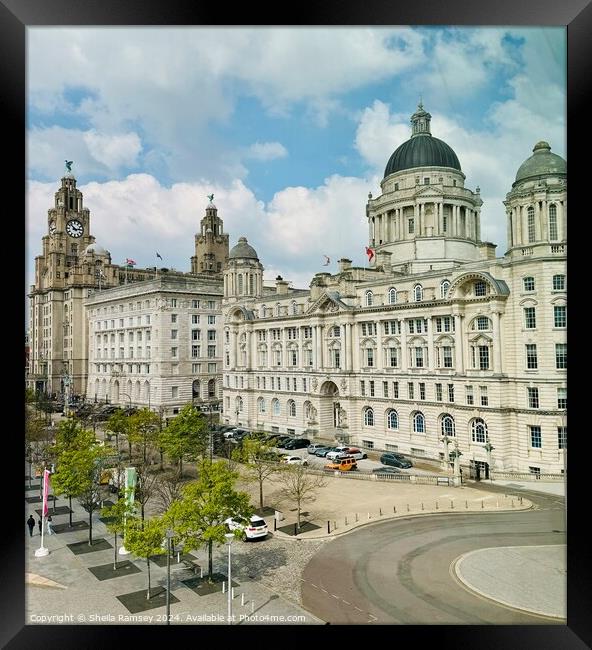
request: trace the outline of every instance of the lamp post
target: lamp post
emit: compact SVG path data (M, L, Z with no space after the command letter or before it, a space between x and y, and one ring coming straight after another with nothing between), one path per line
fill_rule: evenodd
M227 541L228 547L228 589L227 610L227 614L228 624L231 625L232 623L232 583L231 560L231 545L234 538L234 533L226 533L225 536Z
M462 481L462 477L460 471L460 466L459 461L462 454L458 448L458 442L455 438L455 449L451 453L453 456L454 464L453 483L456 487L460 486Z
M171 546L171 541L174 535L173 531L171 529L167 529L165 535L166 533L167 545L167 579L166 602L166 624L169 625L170 623L170 568Z
M448 435L449 434L444 434L442 439L445 445L445 455L444 459L445 467L448 473L450 470L450 460L449 447L448 447L450 439Z

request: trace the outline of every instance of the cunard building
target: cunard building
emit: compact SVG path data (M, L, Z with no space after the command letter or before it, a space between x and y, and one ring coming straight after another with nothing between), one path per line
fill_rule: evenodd
M370 449L398 451L416 457L442 459L458 448L464 464L485 470L515 470L536 473L563 472L566 449L567 365L566 322L566 231L567 213L566 162L541 141L519 168L505 201L509 250L497 258L494 243L481 241L480 190L468 188L458 157L449 145L431 134L430 115L421 104L411 118L412 134L388 159L379 197L367 199L368 245L375 254L368 268L354 267L346 257L340 260L337 274L316 273L308 290L294 290L279 276L275 288L262 285L263 266L254 248L244 238L231 250L224 276L224 421L257 429L341 440Z

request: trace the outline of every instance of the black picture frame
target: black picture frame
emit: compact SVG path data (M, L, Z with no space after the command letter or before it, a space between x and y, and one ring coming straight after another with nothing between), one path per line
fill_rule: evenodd
M102 0L0 0L0 23L2 103L5 110L6 130L15 139L8 149L12 166L5 174L5 187L17 188L13 195L11 211L19 212L18 188L23 188L24 150L21 134L25 134L25 27L37 25L226 25L230 24L283 25L506 25L566 26L568 38L568 126L568 153L577 159L577 151L586 147L587 116L583 109L591 77L592 8L589 0L497 0L493 3L474 0L416 0L412 2L369 0L363 2L327 0L311 7L288 5L274 11L267 6L246 6L240 9L188 0ZM590 543L584 531L587 523L587 498L583 499L581 515L576 502L579 493L587 488L587 481L581 479L589 469L584 453L571 453L570 458L568 529L568 622L566 626L433 626L400 626L386 629L369 626L360 631L363 636L376 640L377 631L390 643L433 644L437 647L492 649L505 648L564 650L590 647L592 606L588 576ZM15 495L13 508L5 519L4 550L0 558L0 578L3 619L0 628L0 643L6 648L102 648L111 643L121 645L137 642L141 635L147 634L159 644L172 637L176 640L182 637L190 644L203 644L205 635L216 634L217 642L246 638L245 629L200 628L198 637L193 626L146 627L84 626L24 626L24 568L22 512ZM328 627L300 631L325 644L350 643L349 631L346 638ZM574 166L570 174L570 192L578 204L578 193L586 184L583 175L587 169ZM265 626L271 636L264 641L282 643L289 631L280 626ZM16 479L16 464L12 477L9 456L5 462L5 487L11 498ZM16 326L13 340L21 341L22 329ZM22 392L16 385L14 403L20 403ZM16 352L17 378L23 359ZM15 304L21 305L22 295L17 288ZM575 440L572 449L582 444Z

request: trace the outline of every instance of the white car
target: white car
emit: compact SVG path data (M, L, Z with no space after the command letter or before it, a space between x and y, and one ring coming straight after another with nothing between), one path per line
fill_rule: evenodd
M266 523L259 515L253 515L250 519L248 526L231 518L226 519L224 523L226 524L230 532L234 532L236 529L242 531L242 536L244 540L260 538L266 537L268 533L268 528Z
M284 456L280 462L292 465L290 464L296 464L306 466L308 465L308 461L298 456Z
M326 454L326 458L330 460L334 460L343 456L347 455L349 448L348 446L339 446L334 449L336 450L331 451Z

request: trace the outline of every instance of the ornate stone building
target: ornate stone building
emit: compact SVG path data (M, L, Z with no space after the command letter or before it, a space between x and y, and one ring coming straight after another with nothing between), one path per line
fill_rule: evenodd
M431 135L430 116L421 105L411 119L412 137L396 149L386 167L380 197L368 199L369 246L376 252L369 268L352 267L350 259L340 259L338 274L316 273L308 290L294 290L279 276L274 288L262 285L263 268L255 251L243 237L231 251L224 277L224 421L257 429L342 440L368 448L397 451L417 457L446 459L454 448L462 454L461 462L488 472L489 468L542 473L563 471L566 451L567 363L566 326L566 163L541 141L519 169L505 203L508 223L508 249L502 257L495 257L495 245L481 240L479 188L468 190L458 157L447 144Z
M35 258L35 282L30 289L29 337L30 353L27 386L34 390L51 394L87 394L88 385L92 388L88 395L109 398L113 394L113 364L102 363L93 367L92 383L89 383L89 331L85 303L89 298L97 317L99 308L118 307L124 296L127 303L135 304L135 298L149 292L164 296L179 289L186 294L195 293L195 299L211 295L215 303L219 321L222 286L221 270L228 256L228 235L223 232L223 224L211 199L195 239L195 254L191 259L192 274L173 273L158 268L134 269L129 266L112 264L110 253L96 242L91 232L90 211L83 205L83 196L78 188L69 163L47 217L47 234L42 237L42 253ZM212 374L205 367L199 374L199 381ZM204 319L214 315L214 311L207 306ZM109 379L109 388L103 391L103 380ZM95 389L98 378L100 388L98 393ZM111 344L109 340L108 349L111 356ZM216 374L220 371L218 358Z

